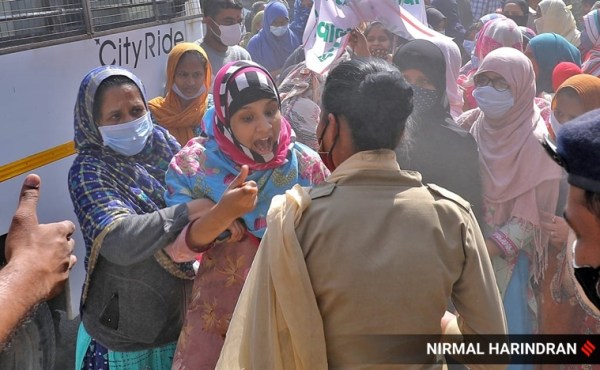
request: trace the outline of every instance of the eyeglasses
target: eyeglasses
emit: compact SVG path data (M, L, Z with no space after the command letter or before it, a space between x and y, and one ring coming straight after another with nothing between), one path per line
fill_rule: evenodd
M590 267L578 267L574 269L574 274L578 282L582 288L584 292L588 298L596 307L600 309L600 267L596 268Z
M508 83L502 78L491 79L487 76L483 74L479 74L474 77L474 83L476 87L491 86L498 91L501 92L508 90L510 87Z

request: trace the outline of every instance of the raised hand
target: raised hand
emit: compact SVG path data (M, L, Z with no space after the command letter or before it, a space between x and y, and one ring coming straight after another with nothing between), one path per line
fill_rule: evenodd
M29 175L25 180L21 190L18 206L9 229L6 241L5 253L8 264L21 266L24 275L31 278L33 283L30 293L35 294L36 300L41 301L54 297L62 290L71 270L77 260L73 253L75 243L71 236L75 230L75 225L69 221L65 221L49 224L39 224L37 216L37 205L39 198L40 185L41 179L36 175Z
M222 207L224 213L234 220L253 210L256 206L258 194L258 188L256 182L252 181L245 181L249 173L249 169L247 165L241 167L240 174L231 182L218 203L218 207Z

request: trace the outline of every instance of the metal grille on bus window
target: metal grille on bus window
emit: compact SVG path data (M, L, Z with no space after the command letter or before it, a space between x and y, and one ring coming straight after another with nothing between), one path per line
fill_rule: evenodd
M151 22L155 20L154 4L152 0L91 0L92 22L94 32L95 31L107 30L120 27Z
M92 13L92 19L93 31L102 31L120 27L146 23L159 20L168 20L174 18L201 14L199 0L95 0L90 0L90 6Z
M85 25L83 19L83 8L80 0L0 0L0 49L6 47L26 44L78 35L85 33Z

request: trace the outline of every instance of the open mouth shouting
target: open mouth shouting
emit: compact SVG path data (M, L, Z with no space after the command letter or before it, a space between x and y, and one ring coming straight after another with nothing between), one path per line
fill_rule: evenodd
M252 149L256 152L262 155L265 155L273 152L273 149L275 142L272 137L268 137L263 139L256 140L253 142L253 146Z

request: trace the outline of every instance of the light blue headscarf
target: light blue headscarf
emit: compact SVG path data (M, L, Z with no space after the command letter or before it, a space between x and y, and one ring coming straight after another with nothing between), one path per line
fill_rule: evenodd
M280 69L284 64L286 60L301 43L297 36L289 28L283 36L277 37L271 33L270 27L274 20L281 16L289 19L288 9L281 2L273 2L266 5L264 11L263 28L255 35L249 41L247 49L251 56L253 61L263 66L270 71Z
M555 67L561 62L572 62L581 68L581 56L579 50L562 36L554 33L543 33L532 38L529 42L528 48L532 51L538 66L538 73L536 77L536 94L542 92L550 93L554 92L552 85L552 74Z

